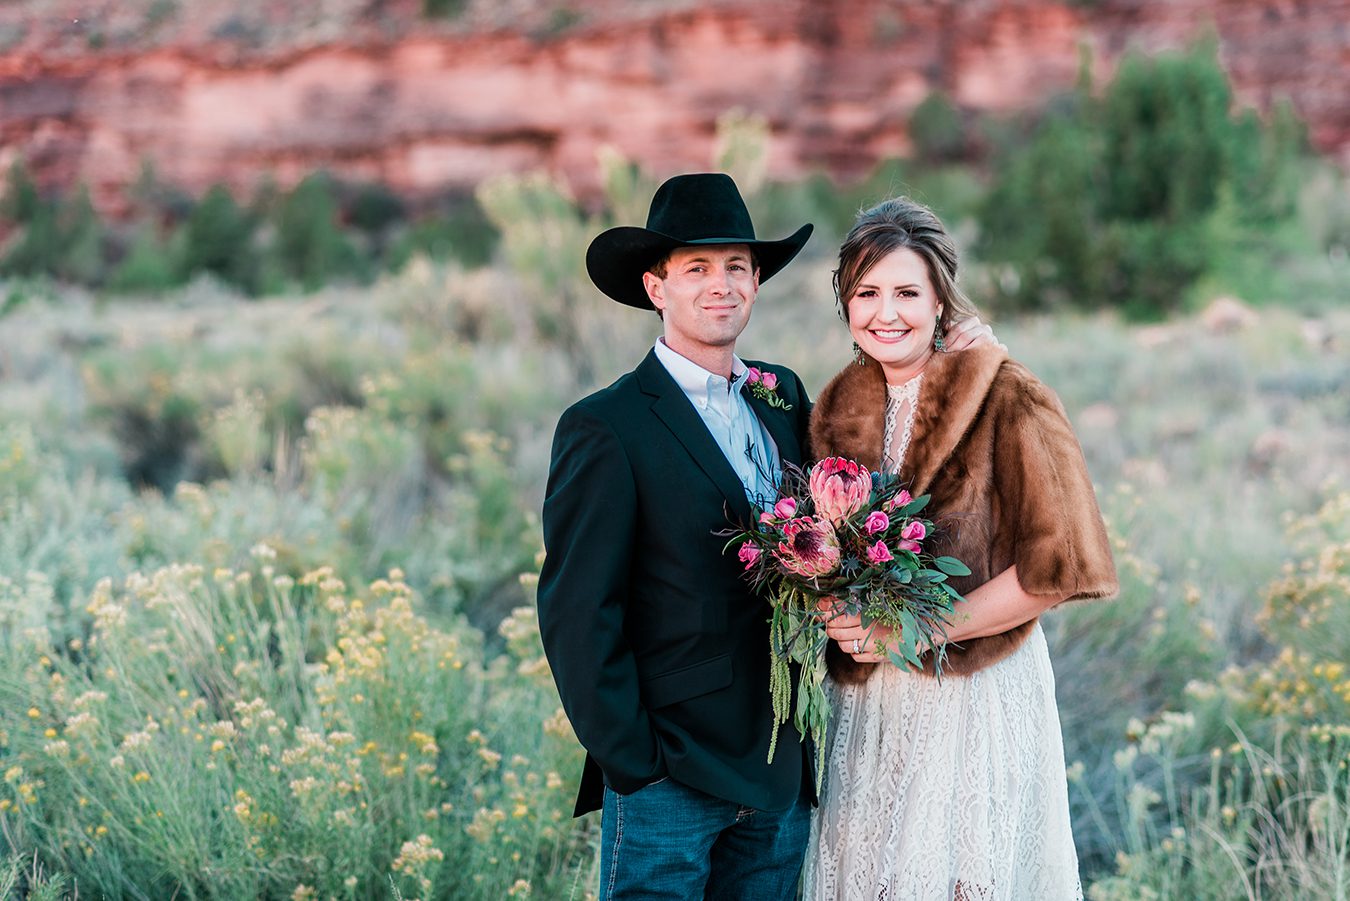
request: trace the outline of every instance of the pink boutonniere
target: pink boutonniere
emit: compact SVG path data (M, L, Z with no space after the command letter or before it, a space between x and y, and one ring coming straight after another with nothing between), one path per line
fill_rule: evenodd
M792 406L784 401L777 393L778 383L778 376L771 372L766 372L754 367L749 367L746 387L751 395L767 404L771 407L783 410L791 410Z

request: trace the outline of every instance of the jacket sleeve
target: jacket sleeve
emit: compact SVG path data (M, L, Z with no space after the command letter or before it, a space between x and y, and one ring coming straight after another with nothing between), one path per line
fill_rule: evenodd
M1023 589L1033 595L1067 594L1067 599L1098 598L1116 594L1118 584L1110 544L1081 449L1057 396L1047 387L1028 374L1002 406L994 458L994 484L1000 519L998 542L1009 551Z
M624 619L637 516L634 476L625 450L611 426L592 413L573 407L563 415L556 430L542 520L546 552L538 589L538 610L543 644L565 710L580 741L601 768L609 785L620 794L630 793L664 776L664 765L656 733L640 700L636 661L624 633Z

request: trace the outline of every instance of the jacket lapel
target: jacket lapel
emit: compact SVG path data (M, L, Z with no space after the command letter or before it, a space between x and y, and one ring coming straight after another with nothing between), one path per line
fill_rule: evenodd
M750 392L747 385L743 385L741 391L758 419L765 427L774 441L778 451L780 461L784 464L800 465L802 461L800 444L785 411L773 407Z
M742 522L748 522L751 512L744 488L732 467L685 394L656 357L654 351L648 354L635 370L641 390L654 398L651 408L654 414L683 446L696 464L718 488L726 499L735 518Z

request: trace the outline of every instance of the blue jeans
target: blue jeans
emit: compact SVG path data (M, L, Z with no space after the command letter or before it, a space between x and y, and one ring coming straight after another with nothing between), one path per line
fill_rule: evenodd
M606 788L603 799L599 901L617 901L667 899L674 901L774 901L794 898L809 832L809 804L803 796L787 811L763 812L719 799L667 778L625 796Z

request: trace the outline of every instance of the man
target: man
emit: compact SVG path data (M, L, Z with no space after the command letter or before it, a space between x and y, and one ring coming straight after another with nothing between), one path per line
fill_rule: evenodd
M782 465L802 463L810 402L797 375L782 366L743 362L733 353L761 285L793 260L813 230L808 224L784 240L760 241L734 182L724 174L698 174L673 177L655 192L646 228L614 227L595 238L587 252L587 269L596 286L615 301L661 314L664 334L635 370L567 409L557 425L543 516L546 553L537 600L543 642L567 714L587 754L575 814L602 808L600 899L792 899L806 843L813 781L808 750L787 726L772 764L766 760L773 726L768 679L768 608L741 577L741 566L715 533L751 517L751 504L771 502ZM747 390L752 366L761 373L756 390Z

